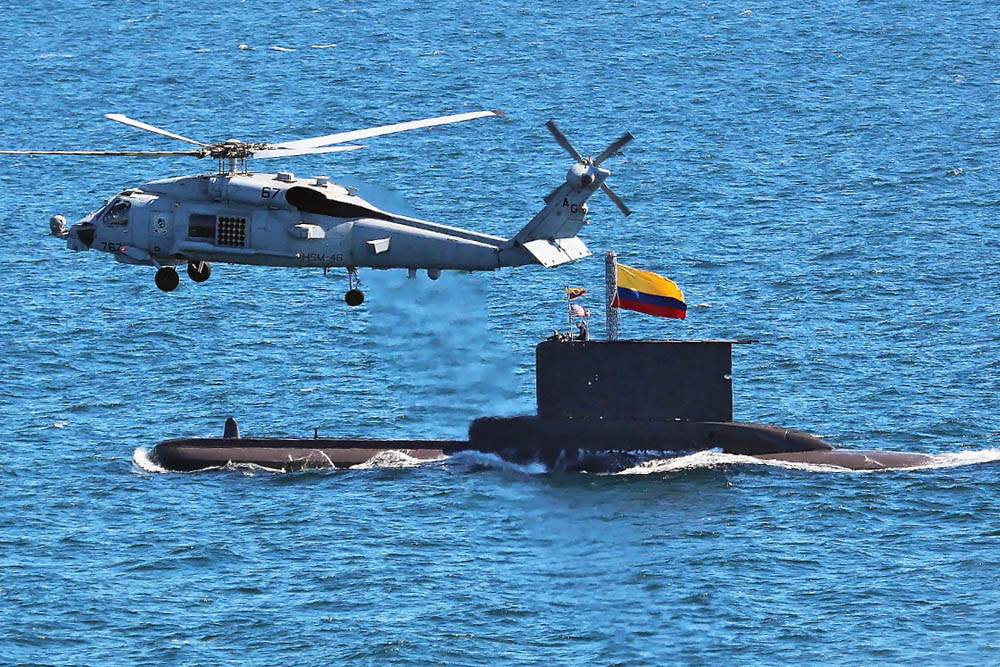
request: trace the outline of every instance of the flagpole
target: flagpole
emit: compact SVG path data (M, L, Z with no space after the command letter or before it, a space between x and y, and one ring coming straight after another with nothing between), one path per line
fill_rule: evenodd
M619 316L618 309L612 305L617 294L617 258L616 254L613 250L609 250L606 254L605 262L606 302L606 334L607 340L612 341L618 340L618 330Z

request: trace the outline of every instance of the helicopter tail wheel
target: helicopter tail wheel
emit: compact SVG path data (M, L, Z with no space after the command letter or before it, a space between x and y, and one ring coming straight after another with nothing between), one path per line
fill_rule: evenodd
M345 301L349 306L354 307L361 305L364 300L364 293L359 289L350 289L345 295Z
M168 292L173 291L179 285L179 278L175 269L171 267L160 267L155 275L155 282L157 287L163 291Z
M354 307L361 305L364 300L364 294L360 288L361 282L357 267L348 267L349 289L345 295L345 301L349 306Z
M209 262L205 261L198 262L189 262L187 266L187 272L189 277L195 282L200 283L205 281L211 276L211 266Z

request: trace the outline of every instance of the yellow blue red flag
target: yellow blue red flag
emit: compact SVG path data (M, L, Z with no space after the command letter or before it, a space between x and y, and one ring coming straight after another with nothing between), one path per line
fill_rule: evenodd
M588 292L585 288L579 287L572 288L567 286L565 289L567 294L568 300L572 301L573 300L582 296Z
M686 305L683 293L676 283L655 273L617 264L617 293L611 306L658 316L683 319L686 317Z

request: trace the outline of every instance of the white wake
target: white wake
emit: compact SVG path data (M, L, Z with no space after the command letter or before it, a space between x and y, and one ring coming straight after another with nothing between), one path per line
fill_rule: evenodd
M513 472L528 475L538 475L550 472L546 465L540 462L533 462L521 464L508 461L496 454L469 450L453 453L448 459L449 466L453 464L473 469L494 469Z
M447 457L443 455L440 457L432 459L423 459L410 456L402 451L394 450L385 450L377 453L367 461L350 467L351 470L382 468L406 468L415 467L423 464L445 460Z
M948 468L1000 461L1000 449L991 448L983 450L965 451L932 455L930 461L921 465L904 468L889 468L869 470L858 470L832 465L762 459L751 456L729 454L714 450L703 451L676 457L649 460L613 474L624 475L643 475L701 469L709 469L732 464L766 466L792 470L833 473L876 473L895 470L918 470Z

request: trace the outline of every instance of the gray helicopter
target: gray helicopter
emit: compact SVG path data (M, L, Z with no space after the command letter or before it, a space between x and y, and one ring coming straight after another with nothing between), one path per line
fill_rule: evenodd
M419 219L395 194L371 185L338 184L325 177L299 178L288 172L256 173L249 171L249 160L354 150L365 146L345 143L398 132L503 114L499 111L475 111L273 144L232 140L208 144L117 114L105 114L112 120L198 146L188 151L7 150L4 154L154 157L192 156L217 159L217 173L161 179L125 190L68 228L64 217L54 215L49 224L54 235L65 237L71 251L94 249L112 254L118 262L156 267L155 284L168 293L180 284L176 266L186 264L189 277L200 284L211 276L211 262L296 267L346 267L350 284L344 301L352 307L363 303L358 267L407 269L411 278L422 268L432 280L444 270L478 271L531 264L554 266L592 254L576 235L586 221L588 198L600 187L627 216L630 209L604 184L610 173L600 165L634 138L628 131L595 158L580 155L551 119L545 125L575 160L563 183L544 198L545 206L511 240Z

